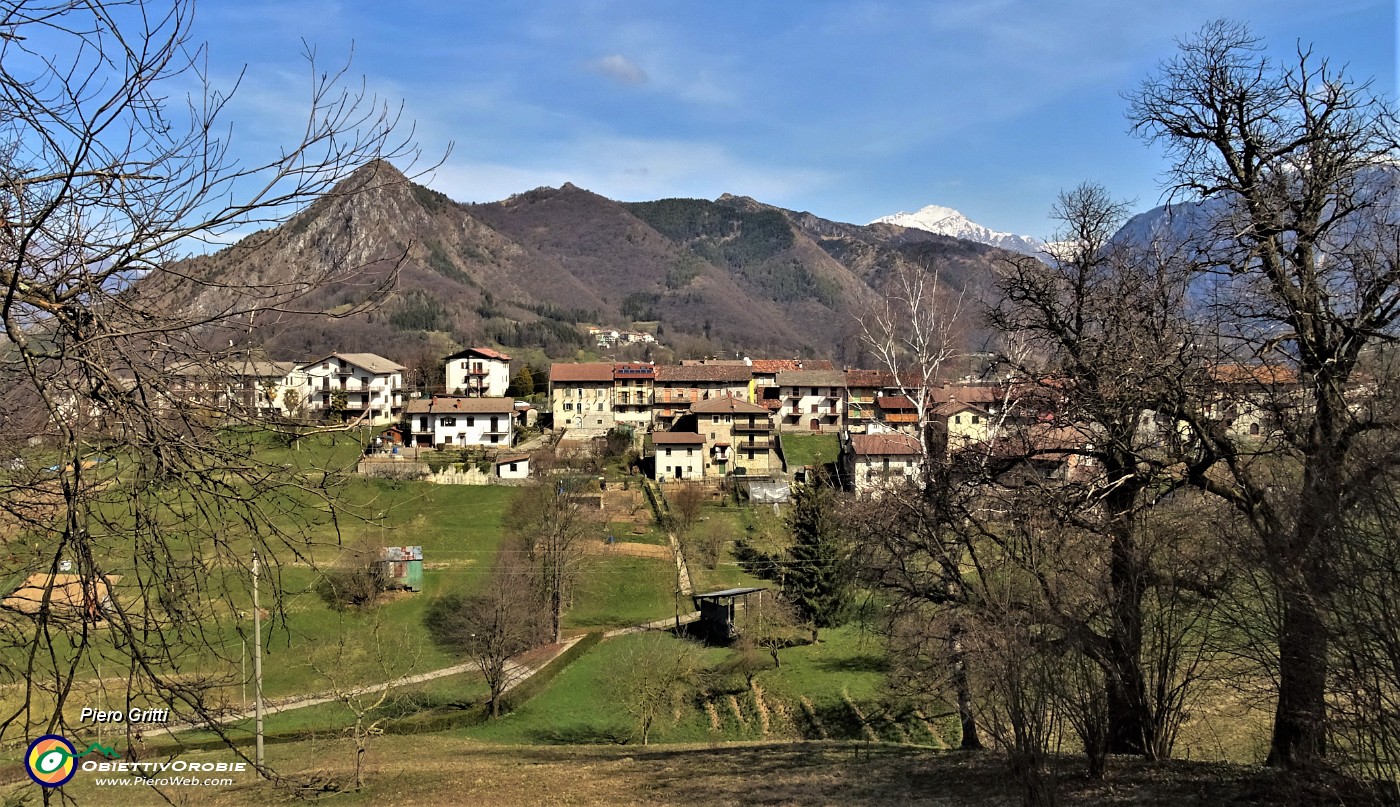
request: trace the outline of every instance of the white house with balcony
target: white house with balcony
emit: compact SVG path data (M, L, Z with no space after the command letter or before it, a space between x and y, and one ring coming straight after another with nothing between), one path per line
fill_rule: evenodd
M777 371L774 380L779 390L778 426L780 430L790 432L836 432L840 430L846 394L845 373L833 370L807 370Z
M477 446L506 448L510 446L514 435L514 400L507 398L489 398L458 396L435 396L431 398L410 401L404 411L414 445L453 448Z
M346 415L351 418L363 416L373 424L386 424L392 422L402 409L404 366L378 355L369 353L334 353L320 359L298 365L297 370L306 383L302 397L306 410L314 412L331 410L339 393L343 393Z
M505 395L510 384L510 356L488 348L473 347L448 356L445 360L445 391L452 395L476 397L501 397Z

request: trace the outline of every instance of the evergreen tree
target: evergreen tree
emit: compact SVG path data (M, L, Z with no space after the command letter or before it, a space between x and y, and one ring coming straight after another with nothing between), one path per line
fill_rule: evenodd
M852 583L848 549L837 522L835 507L835 493L821 479L796 488L793 508L786 521L794 541L783 566L782 588L787 599L802 618L810 624L814 642L819 628L841 624L850 596Z
M529 365L525 363L514 377L507 391L508 396L519 398L524 398L533 394L535 390L534 376Z

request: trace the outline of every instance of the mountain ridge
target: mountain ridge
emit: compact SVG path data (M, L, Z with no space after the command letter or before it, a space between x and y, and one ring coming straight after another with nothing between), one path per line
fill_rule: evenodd
M187 274L211 279L186 291L183 305L208 312L229 309L240 282L267 289L306 287L300 313L261 318L247 337L272 353L295 354L364 349L393 357L440 356L466 344L493 344L509 349L536 349L551 357L579 357L594 349L582 323L621 327L647 322L659 330L665 358L736 353L822 357L857 365L862 359L857 316L880 297L882 284L903 265L935 269L949 291L984 293L998 263L1013 256L994 247L897 226L845 224L726 193L713 201L688 198L620 203L569 183L524 191L499 202L467 204L409 180L386 164L364 166L326 195L283 223L211 255L190 259ZM377 281L397 279L385 298L366 311ZM330 287L315 287L315 280L339 270L352 280Z

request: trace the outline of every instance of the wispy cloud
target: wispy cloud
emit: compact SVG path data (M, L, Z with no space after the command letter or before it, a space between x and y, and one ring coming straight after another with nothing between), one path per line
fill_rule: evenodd
M495 201L538 186L560 186L566 181L617 200L638 200L677 196L712 199L725 192L751 196L774 204L797 204L807 193L830 184L834 176L828 171L800 166L753 162L737 156L717 143L600 137L568 142L521 159L509 161L476 161L454 158L435 172L433 187L460 201Z
M595 60L589 63L589 68L595 72L624 85L640 85L648 82L648 75L639 65L619 54L613 54Z

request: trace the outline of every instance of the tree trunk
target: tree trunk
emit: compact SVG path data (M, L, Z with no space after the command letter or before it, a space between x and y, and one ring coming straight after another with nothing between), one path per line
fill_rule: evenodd
M1315 767L1326 753L1325 696L1328 638L1321 613L1308 596L1298 592L1285 592L1279 648L1280 656L1279 693L1268 760L1269 765L1294 769Z
M950 655L952 663L953 678L961 729L960 750L981 750L985 747L979 737L968 673L966 652L960 640L964 630L961 619L955 619L950 632Z
M1103 503L1113 521L1109 581L1109 607L1112 619L1107 636L1106 678L1108 730L1107 749L1109 753L1153 757L1155 752L1154 727L1146 693L1146 682L1141 659L1143 628L1142 600L1145 583L1145 573L1138 555L1132 516L1139 489L1130 477L1113 489Z
M1338 503L1341 499L1341 458L1335 448L1337 436L1325 427L1328 413L1342 410L1344 404L1320 393L1317 403L1319 436L1314 440L1317 445L1304 470L1298 523L1291 542L1275 551L1281 556L1279 584L1282 607L1279 640L1279 692L1267 764L1292 769L1317 767L1326 753L1327 716L1326 697L1329 639L1325 609L1335 582L1331 561L1338 534Z

